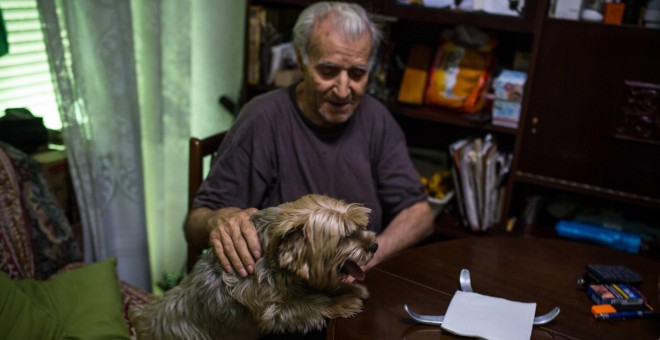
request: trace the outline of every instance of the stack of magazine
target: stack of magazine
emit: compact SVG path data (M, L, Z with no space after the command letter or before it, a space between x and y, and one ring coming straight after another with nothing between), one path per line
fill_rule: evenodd
M461 139L451 144L449 150L453 165L452 172L458 200L458 206L464 224L474 231L485 231L500 220L505 188L505 179L509 171L512 155L498 149L497 143L489 133L483 138L477 137Z

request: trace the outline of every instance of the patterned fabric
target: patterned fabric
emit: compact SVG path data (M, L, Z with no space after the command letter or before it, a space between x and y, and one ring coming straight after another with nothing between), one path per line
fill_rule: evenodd
M15 175L9 156L0 147L0 268L9 275L12 279L27 278L32 278L35 274L34 262L30 239L30 229L27 225L27 219L25 218L21 204L19 182Z
M129 315L129 311L132 306L147 304L153 303L157 299L156 296L138 287L132 285L120 280L120 289L123 301L124 309L124 317L132 337L133 339L137 338L137 334L135 328L130 320Z
M23 152L7 144L0 142L0 151L2 155L2 176L10 179L2 182L3 189L1 193L3 205L2 222L0 226L0 252L2 256L0 267L14 279L25 278L45 279L68 263L82 260L82 255L68 220L49 189L38 164ZM32 242L24 242L29 238ZM3 235L10 235L7 239Z
M31 278L43 279L84 266L80 249L75 240L71 226L49 190L38 165L28 155L0 141L0 269L8 274L13 279ZM130 306L149 303L156 297L148 292L120 280L119 284L124 306L124 318L134 339L135 332L128 318L128 311Z

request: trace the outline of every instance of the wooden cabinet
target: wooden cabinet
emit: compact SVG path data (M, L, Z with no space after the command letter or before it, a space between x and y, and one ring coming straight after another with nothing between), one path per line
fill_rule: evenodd
M527 196L548 190L575 194L588 198L623 203L653 211L660 207L660 31L635 27L552 19L547 16L550 0L528 1L521 17L502 16L401 5L395 0L379 1L359 1L371 11L389 19L389 41L392 45L391 59L405 62L406 53L413 43L438 45L440 31L459 25L472 25L495 35L499 41L495 54L500 68L511 68L515 51L528 52L530 57L519 128L514 129L491 125L483 116L462 114L435 106L415 106L396 102L397 74L392 75L390 96L384 100L403 128L411 145L447 150L448 145L456 139L470 135L492 133L514 154L512 168L508 180L502 221L523 213ZM298 11L311 1L261 1L249 1L256 5ZM268 88L246 85L247 98ZM503 223L495 230L503 231Z
M531 87L527 116L521 132L515 179L523 181L534 181L547 186L557 186L628 201L657 205L660 201L660 95L660 31L633 27L624 27L568 21L546 20L541 36L534 81Z

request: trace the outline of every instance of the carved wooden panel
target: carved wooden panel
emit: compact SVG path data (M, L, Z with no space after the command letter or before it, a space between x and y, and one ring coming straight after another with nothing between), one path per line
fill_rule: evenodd
M621 109L621 115L615 133L616 138L626 139L657 144L660 144L660 84L656 84L630 81L624 81L626 94Z

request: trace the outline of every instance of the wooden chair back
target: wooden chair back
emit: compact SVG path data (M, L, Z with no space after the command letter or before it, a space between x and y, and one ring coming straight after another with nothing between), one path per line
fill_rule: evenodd
M189 141L189 163L188 210L192 210L192 205L196 194L204 179L204 171L203 167L205 157L211 156L211 163L219 146L222 142L227 132L221 132L202 139L191 137ZM189 244L188 243L187 266L187 270L190 271L197 260L203 249L199 249Z

